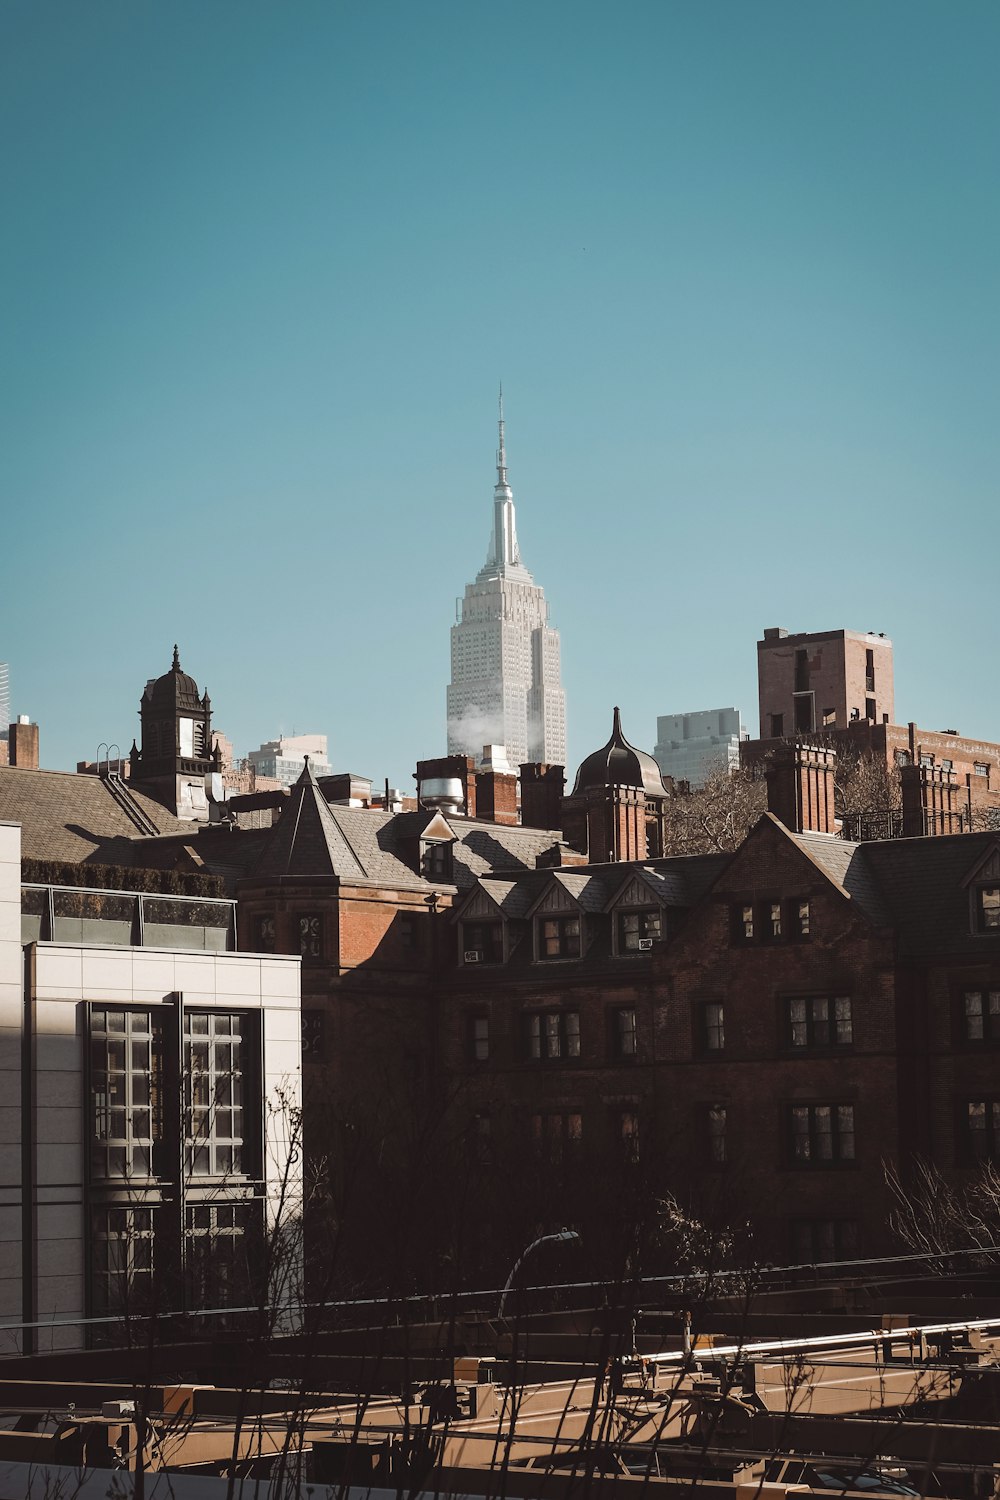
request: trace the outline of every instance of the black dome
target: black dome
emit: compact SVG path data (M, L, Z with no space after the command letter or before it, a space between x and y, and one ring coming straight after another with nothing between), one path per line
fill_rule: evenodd
M181 670L177 645L175 645L172 666L170 670L153 681L147 689L146 696L152 706L172 708L182 703L188 706L201 705L201 700L196 681Z
M614 710L613 728L611 737L605 746L587 756L578 769L572 795L578 795L593 787L626 786L641 788L650 796L662 798L667 795L658 766L653 756L634 747L623 737L618 706Z

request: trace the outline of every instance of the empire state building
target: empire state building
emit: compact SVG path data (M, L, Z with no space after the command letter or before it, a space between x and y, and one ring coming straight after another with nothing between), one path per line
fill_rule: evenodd
M486 745L504 749L509 768L516 773L522 762L566 763L565 695L561 686L559 632L548 623L548 608L543 591L523 564L517 540L513 494L507 478L502 388L499 407L499 442L492 531L485 565L466 587L459 621L451 628L451 681L447 690L448 752L473 756L479 765Z

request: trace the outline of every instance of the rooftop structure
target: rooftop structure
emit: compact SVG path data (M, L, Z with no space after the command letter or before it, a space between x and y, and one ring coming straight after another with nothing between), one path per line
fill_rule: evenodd
M543 591L523 564L516 532L513 492L508 482L502 392L499 409L499 438L493 524L486 562L461 599L461 619L451 628L451 679L447 692L447 753L479 757L488 743L495 761L500 750L513 770L526 761L566 764L566 699L561 685L559 632L548 623L548 608Z
M712 773L721 770L735 770L739 765L739 746L745 735L741 713L736 707L730 707L657 717L657 742L653 753L662 774L678 782L685 781L693 787L701 786Z
M840 630L789 635L786 629L769 627L757 644L760 738L778 738L792 734L811 734L824 730L845 729L853 722L892 723L894 714L892 642L880 633Z

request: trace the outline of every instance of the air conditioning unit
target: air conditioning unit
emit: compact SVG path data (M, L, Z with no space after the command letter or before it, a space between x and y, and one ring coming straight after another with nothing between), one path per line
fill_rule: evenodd
M463 960L465 964L471 964L480 962L482 953L478 950L465 950L463 956Z
M640 938L638 941L638 947L639 951L650 951L653 947L653 938Z

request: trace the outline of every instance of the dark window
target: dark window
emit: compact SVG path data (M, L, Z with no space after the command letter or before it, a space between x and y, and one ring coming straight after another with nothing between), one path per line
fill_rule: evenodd
M580 920L578 916L543 917L539 922L539 959L544 960L575 958L580 957Z
M706 1052L715 1052L724 1050L725 1044L724 1019L724 1005L720 1002L711 1001L701 1003L698 1008L698 1040L699 1050Z
M246 1018L238 1013L184 1010L184 1082L186 1125L186 1167L191 1175L221 1177L245 1173L243 1088Z
M808 690L810 681L808 651L804 647L795 651L795 692L804 692Z
M727 1143L727 1108L720 1104L709 1104L700 1107L699 1114L700 1156L709 1167L719 1168L725 1166L728 1160Z
M633 911L623 911L618 913L618 948L620 953L633 953L646 950L652 942L661 938L661 914L658 908Z
M849 1047L853 1044L852 1021L852 1005L850 997L805 996L788 998L785 1003L786 1017L786 1045L795 1048L816 1048Z
M875 689L875 677L874 650L870 648L866 650L866 692L870 693L874 693Z
M873 698L866 698L866 703L865 716L868 721L874 722L876 718L876 700Z
M613 1037L614 1055L619 1058L634 1058L637 1053L637 1013L633 1007L617 1008L613 1013L614 1032Z
M471 1061L484 1062L489 1059L490 1051L489 1018L486 1014L469 1015L467 1024L468 1028L467 1033L468 1055Z
M403 913L399 918L399 925L398 929L401 946L410 950L417 949L419 940L420 932L417 925L418 919L412 914Z
M983 886L978 888L976 892L977 910L977 927L980 932L1000 932L1000 886Z
M851 1219L825 1219L799 1219L791 1221L791 1255L796 1262L819 1263L856 1259L859 1253L858 1221Z
M303 958L310 961L319 961L323 955L323 916L319 913L303 913L298 914L298 951Z
M462 922L462 946L464 963L502 964L503 960L503 923L498 922Z
M535 1114L531 1118L531 1131L534 1144L540 1155L557 1164L567 1155L578 1151L582 1143L582 1114L577 1112L552 1112Z
M276 949L276 927L274 915L259 915L254 918L254 951L262 953L274 953Z
M453 873L452 840L427 840L420 843L420 873L429 881L439 883L451 883Z
M633 1162L637 1161L639 1156L639 1115L633 1108L619 1112L617 1126L618 1140L622 1155L626 1161Z
M794 697L795 729L799 732L811 733L814 727L813 722L814 707L813 702L813 695L809 693L803 693Z
M965 991L962 998L963 1040L971 1042L1000 1041L1000 989Z
M259 1205L252 1202L211 1201L189 1205L185 1212L185 1273L187 1304L190 1309L242 1306L246 1301L249 1289L247 1258L248 1243L260 1212Z
M779 713L773 713L770 715L771 733L771 737L778 738L783 737L783 714Z
M580 1017L578 1011L543 1011L529 1013L525 1016L527 1053L530 1060L538 1062L549 1062L580 1057Z
M960 1123L963 1136L961 1156L968 1163L997 1160L1000 1147L1000 1098L987 1098L966 1101Z
M811 914L809 901L805 899L800 899L792 902L792 926L796 935L800 937L808 937L810 933Z
M130 1010L95 1007L90 1011L91 1173L99 1180L145 1178L154 1174L153 1147L163 1136L163 1018L150 1010Z
M789 1105L788 1112L792 1164L799 1166L808 1166L822 1168L855 1161L854 1107L850 1104Z
M100 1205L91 1214L92 1303L95 1316L120 1314L130 1316L148 1309L153 1302L154 1246L153 1207L117 1205L111 1206ZM102 1330L96 1330L100 1340Z

